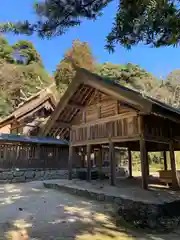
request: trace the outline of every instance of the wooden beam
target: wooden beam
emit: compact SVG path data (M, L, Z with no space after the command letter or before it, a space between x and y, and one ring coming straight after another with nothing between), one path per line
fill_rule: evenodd
M128 147L128 164L129 174L129 178L132 178L132 156L131 151Z
M68 167L68 180L72 180L72 174L73 166L72 168L73 163L73 159L74 147L70 145L69 148L69 152Z
M143 189L147 189L148 187L148 156L146 146L146 142L144 136L144 128L145 126L144 121L144 117L142 116L140 116L140 136L141 134L140 141L140 150L141 164L142 180L142 187Z
M78 124L80 125L72 125L72 128L80 128L93 125L96 124L104 123L112 121L119 120L126 118L137 117L137 113L133 112L129 113L120 114L112 116L110 116L105 118L101 118L93 121L93 122Z
M175 190L179 188L177 179L176 168L176 164L174 150L173 141L171 141L169 146L170 154L170 160L172 175L172 188Z
M167 158L166 151L163 151L163 155L164 165L164 170L167 170L168 169L167 164Z
M142 187L143 189L147 189L148 187L147 174L148 176L147 165L147 158L146 143L144 139L142 137L140 140L140 148L141 164L142 180Z
M103 152L102 147L99 147L98 151L97 158L98 167L100 172L102 171L102 150Z
M44 136L48 135L49 132L52 127L62 111L64 110L65 106L67 106L68 103L70 99L75 93L75 92L78 87L82 82L81 76L77 73L75 77L71 83L70 83L68 88L61 98L61 100L57 105L55 110L52 114L48 120L46 124L43 128L41 132L41 135Z
M144 112L150 113L152 106L152 102L151 104L148 100L144 99L137 94L136 92L131 91L130 92L128 88L126 89L122 88L122 89L112 84L113 85L108 84L104 81L101 80L103 79L99 76L93 74L83 69L84 70L80 70L82 75L83 77L81 78L85 79L86 83L87 84L93 87L98 90L98 89L104 93L113 97L117 99L117 100L124 101L124 102L133 106L137 109L141 110ZM99 82L98 80L99 78Z
M110 185L114 186L116 181L116 165L115 158L114 149L114 145L112 141L110 141L109 144L109 153L110 169Z
M91 145L87 145L87 181L90 182L91 180Z
M72 107L76 109L82 110L86 107L85 106L71 102L67 104L69 105L68 106Z

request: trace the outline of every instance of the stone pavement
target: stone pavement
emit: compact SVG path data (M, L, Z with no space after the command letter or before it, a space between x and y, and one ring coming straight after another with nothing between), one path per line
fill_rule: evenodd
M90 200L49 189L45 189L42 182L29 182L31 183L1 184L0 187L0 239L6 239L5 233L9 233L9 239L17 240L28 239L41 240L48 240L52 239L57 240L67 240L71 239L78 240L125 240L129 239L146 240L179 240L180 236L178 232L176 233L160 235L148 234L127 229L125 226L116 226L111 217L112 210L110 205Z

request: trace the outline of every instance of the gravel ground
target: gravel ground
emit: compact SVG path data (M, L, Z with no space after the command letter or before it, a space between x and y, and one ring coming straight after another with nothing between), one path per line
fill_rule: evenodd
M110 213L112 210L110 205L92 201L53 190L44 188L42 182L31 182L33 183L13 184L0 184L0 239L5 239L8 234L8 239L19 240L27 239L42 240L49 240L53 239L62 240L67 240L71 239L78 240L124 240L128 239L147 240L166 240L170 239L173 240L180 239L180 235L178 231L169 235L154 235L136 232L137 231L131 231L122 226L116 227L111 218Z

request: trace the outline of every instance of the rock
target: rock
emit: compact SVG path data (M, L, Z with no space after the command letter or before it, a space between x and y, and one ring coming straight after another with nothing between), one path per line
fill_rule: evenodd
M97 200L100 201L104 201L105 199L105 195L104 194L100 194L97 196Z
M43 177L45 173L44 171L40 171L41 178L42 177Z
M35 173L34 171L29 171L25 172L25 177L28 179L32 179L34 177Z
M25 182L25 176L19 176L21 177L16 177L12 179L12 183L23 182Z
M2 181L3 179L6 180L12 180L13 178L13 173L11 172L4 172L1 176Z
M122 199L119 197L115 197L114 200L115 203L120 205L122 203Z
M115 197L114 196L110 196L106 195L105 198L106 201L110 202L114 202L115 201ZM117 198L118 200L118 202L120 202L119 198Z
M14 171L13 174L14 177L18 177L24 175L24 171Z
M38 171L36 173L35 171L34 179L40 179L41 177L41 173L42 172Z

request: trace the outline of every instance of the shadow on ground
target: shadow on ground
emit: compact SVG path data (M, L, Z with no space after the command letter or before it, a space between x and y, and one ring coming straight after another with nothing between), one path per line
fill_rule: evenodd
M178 232L174 233L162 235L147 233L133 229L121 222L117 225L114 216L114 210L110 204L106 204L71 195L50 189L44 189L41 182L32 183L0 185L0 239L7 239L20 240L24 239L45 240L54 239L60 240L64 239L81 240L88 240L92 239L99 240L124 240L128 239L149 240L160 240L179 239L180 235Z

